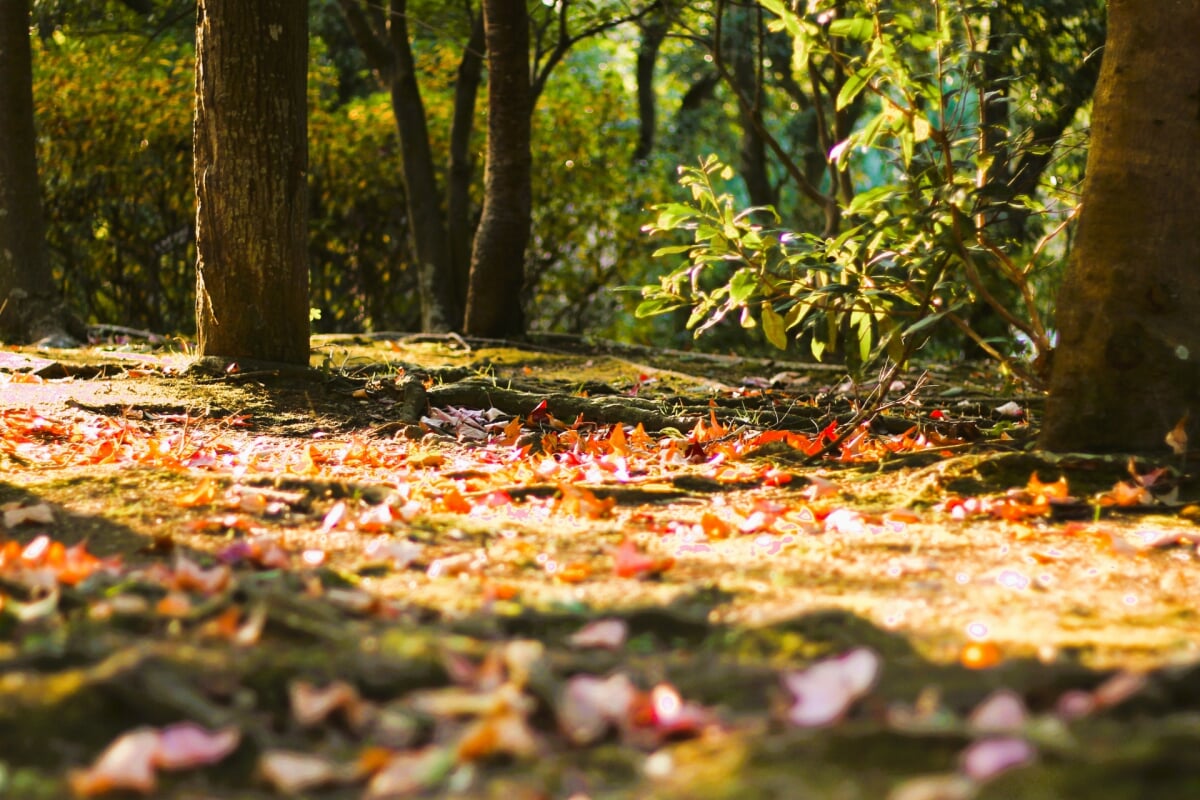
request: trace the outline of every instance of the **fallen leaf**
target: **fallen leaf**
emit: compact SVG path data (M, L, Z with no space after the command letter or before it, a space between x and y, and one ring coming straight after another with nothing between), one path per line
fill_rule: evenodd
M620 649L624 644L628 635L628 625L624 620L616 619L601 619L589 623L569 637L568 641L572 646L580 648L595 648L615 650Z
M827 725L840 720L852 704L873 687L882 665L881 660L875 652L867 648L856 648L840 656L820 661L803 670L784 673L782 677L785 685L794 697L794 703L788 711L788 718L793 724L804 727L817 727Z
M986 739L974 742L960 755L960 763L963 774L976 781L987 781L1008 770L1032 763L1036 757L1036 750L1031 744L1023 739L1012 737Z

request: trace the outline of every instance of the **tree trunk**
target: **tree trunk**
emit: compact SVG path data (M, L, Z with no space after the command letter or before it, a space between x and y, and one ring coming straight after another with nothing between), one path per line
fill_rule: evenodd
M1194 218L1200 202L1200 4L1196 0L1109 0L1108 35L1093 110L1092 140L1077 240L1058 306L1059 344L1056 352L1041 445L1053 451L1167 451L1164 437L1184 416L1200 420L1200 228Z
M470 191L474 168L470 147L478 90L481 79L485 47L483 18L481 13L473 20L471 33L458 68L454 96L454 111L451 123L446 198L446 221L450 279L452 284L455 307L460 313L455 320L455 327L461 327L461 310L466 308L474 224L471 215Z
M778 206L777 195L769 177L767 148L761 132L764 128L763 109L763 88L761 79L763 30L761 8L737 8L731 15L730 35L727 43L733 68L734 91L740 94L745 102L739 104L739 116L742 132L741 136L739 172L745 183L751 206Z
M51 344L74 344L63 339L66 316L56 295L46 250L44 220L37 169L32 84L32 59L30 39L30 6L28 0L0 0L0 338L8 342L23 342L55 337Z
M462 310L455 304L445 223L440 205L441 193L438 186L428 132L426 115L417 80L415 62L409 39L406 0L391 0L388 22L388 32L394 63L389 87L400 139L403 176L408 214L408 225L417 264L423 331L443 332L455 329Z
M309 314L307 244L307 3L290 0L200 0L197 11L196 110L194 129L194 165L197 199L197 327L200 354L306 364L309 358Z
M510 336L524 334L524 317L520 302L531 216L531 141L529 51L529 27L525 0L485 0L484 7L488 71L488 136L484 206L475 239L464 330L470 335L490 337Z
M662 44L665 40L669 27L667 20L655 18L642 25L640 42L636 62L637 102L639 114L639 133L638 140L633 156L633 161L635 166L649 157L653 150L656 132L657 98L654 76L657 59Z

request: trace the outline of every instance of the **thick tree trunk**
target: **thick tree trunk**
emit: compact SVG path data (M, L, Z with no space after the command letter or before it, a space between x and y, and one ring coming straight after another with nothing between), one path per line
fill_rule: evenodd
M307 364L309 356L309 313L307 246L307 3L290 0L200 0L197 12L196 105L194 132L194 163L197 199L197 328L200 354Z
M466 307L474 225L471 216L470 191L474 168L470 146L479 84L481 80L486 45L482 12L473 21L471 33L458 68L454 97L454 111L451 124L446 199L446 218L449 274L453 290L455 308L460 311ZM460 327L461 313L455 320L455 328Z
M529 51L529 27L525 0L485 0L484 5L488 71L488 138L484 206L474 245L467 310L464 329L470 335L493 337L520 335L524 332L524 317L520 302L531 216L531 141Z
M1194 424L1200 417L1200 229L1195 221L1200 205L1200 5L1196 0L1111 0L1108 9L1108 38L1095 98L1091 146L1077 241L1058 305L1059 337L1041 445L1052 450L1123 451L1168 451L1163 437L1187 414Z
M46 251L44 222L37 168L32 85L32 58L30 40L30 6L28 0L0 0L0 338L7 342L36 340L64 333L63 311L56 295Z

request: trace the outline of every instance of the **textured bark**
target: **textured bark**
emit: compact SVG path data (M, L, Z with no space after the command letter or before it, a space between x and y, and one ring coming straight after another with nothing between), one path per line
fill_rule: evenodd
M734 89L746 101L739 104L739 116L742 132L739 153L739 172L746 185L751 206L778 206L777 194L769 178L767 148L762 133L764 129L763 110L763 89L760 71L762 67L763 28L761 8L738 8L732 13L728 40L723 44L729 48L733 72Z
M37 171L32 86L32 62L30 42L30 8L28 0L0 0L0 306L0 337L9 342L23 341L43 331L30 331L31 317L43 316L34 306L45 304L53 296L53 286L45 247L44 222Z
M436 177L425 112L416 75L416 68L408 33L406 0L392 0L388 20L388 31L394 62L390 88L392 103L400 138L403 175L409 220L408 224L418 271L418 282L421 299L422 330L429 332L442 332L454 329L462 310L455 302L445 224L440 204L441 195Z
M655 67L661 46L665 39L669 26L665 19L654 19L643 25L636 63L637 96L639 115L639 137L633 156L634 163L647 159L653 151L656 131L657 101L654 80Z
M520 301L531 215L531 121L530 116L529 29L525 0L485 0L484 7L488 71L488 138L484 206L474 245L464 330L471 335L490 337L514 336L524 333L524 317Z
M1163 438L1181 418L1200 419L1200 230L1195 218L1200 202L1200 47L1200 3L1195 0L1111 0L1108 9L1108 39L1095 98L1091 146L1077 241L1058 305L1059 337L1041 445L1052 450L1128 451L1168 451Z
M474 226L471 217L470 191L474 168L470 146L479 84L481 80L486 43L484 35L483 18L481 12L473 21L471 33L458 68L454 97L454 111L451 124L446 199L446 220L450 278L452 282L455 307L460 311L466 307ZM460 318L455 318L456 328Z
M197 12L196 106L194 130L194 162L197 198L197 327L200 354L308 364L309 352L307 236L307 4L290 0L200 0Z

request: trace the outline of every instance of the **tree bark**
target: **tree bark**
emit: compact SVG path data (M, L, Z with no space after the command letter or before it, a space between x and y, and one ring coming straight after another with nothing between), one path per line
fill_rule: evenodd
M484 10L488 71L488 136L484 206L474 245L464 330L471 335L491 338L524 334L524 316L520 301L531 216L531 141L529 47L529 26L525 0L484 0Z
M454 108L450 133L446 197L446 219L449 271L455 306L460 313L455 320L455 328L459 327L462 310L466 308L474 226L471 217L470 191L474 168L470 147L478 90L481 79L486 45L482 11L472 21L471 33L458 68L454 96Z
M666 37L669 27L668 21L664 18L650 20L641 26L641 37L636 62L637 102L639 114L639 132L638 141L632 158L635 165L649 157L653 150L656 132L657 100L654 79L655 69L660 48Z
M307 246L307 4L293 0L200 0L197 11L196 110L194 129L194 165L197 200L197 329L200 354L306 364L309 358L309 313Z
M440 205L441 193L438 186L428 132L427 119L416 76L415 61L409 38L406 0L391 0L388 22L388 32L394 63L391 79L390 92L400 138L403 176L409 220L408 225L417 264L423 331L444 332L456 328L461 312L454 299L454 289L450 274L450 263L445 222Z
M30 5L28 0L0 0L0 338L8 342L32 341L65 335L64 312L57 296L49 265L45 239L45 227L36 160L36 147L32 85L32 58L30 38Z
M1200 204L1200 47L1200 4L1194 0L1109 0L1108 37L1094 103L1092 137L1077 240L1058 305L1059 343L1055 355L1041 446L1055 451L1169 452L1163 438L1182 418L1200 419L1200 231L1194 216Z
M767 148L761 132L764 128L763 109L763 89L761 77L764 34L761 8L737 8L731 16L731 34L727 41L717 44L729 47L733 72L734 90L746 101L739 104L739 117L742 131L739 156L739 172L746 186L751 206L778 206L777 194L769 178Z

